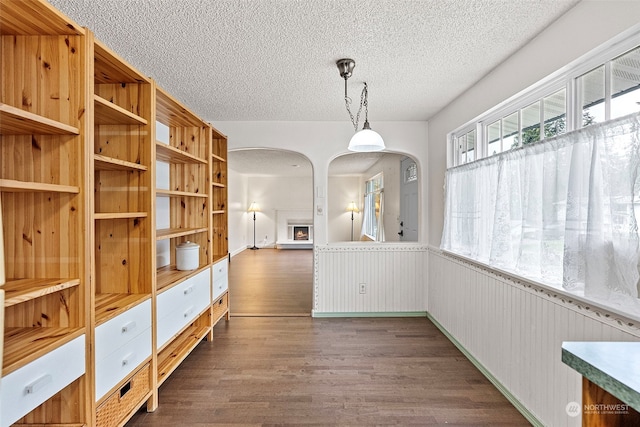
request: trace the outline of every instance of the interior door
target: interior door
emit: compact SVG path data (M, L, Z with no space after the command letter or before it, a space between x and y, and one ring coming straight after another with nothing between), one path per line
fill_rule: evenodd
M411 158L405 157L401 162L401 193L400 216L400 229L398 233L400 237L400 241L418 241L418 182L417 165Z

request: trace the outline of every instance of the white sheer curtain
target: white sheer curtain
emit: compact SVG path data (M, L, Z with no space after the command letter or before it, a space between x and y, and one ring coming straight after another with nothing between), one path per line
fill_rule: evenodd
M485 264L548 284L558 286L598 301L640 314L640 305L638 301L639 263L640 258L638 228L640 213L640 114L633 115L591 126L532 145L450 169L446 173L446 193L444 226L441 248L476 260Z

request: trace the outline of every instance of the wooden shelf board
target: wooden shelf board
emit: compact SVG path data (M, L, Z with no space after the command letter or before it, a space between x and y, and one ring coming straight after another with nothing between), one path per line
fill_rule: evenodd
M202 271L209 268L211 264L203 264L194 270L177 270L175 264L158 268L156 272L156 287L158 294L165 290L191 277L196 275Z
M18 304L79 285L80 279L40 278L34 279L25 279L9 280L4 284L5 296L5 301L4 306L7 307Z
M223 162L226 162L226 159L216 154L212 154L212 158L215 160Z
M29 328L5 327L4 342L4 356L2 372L2 376L5 376L12 372L80 336L84 334L85 328L60 328L38 327Z
M158 368L157 372L158 386L160 386L210 331L210 327L204 326L191 325L186 329L172 342L158 353Z
M208 125L178 101L158 86L156 89L156 116L158 121L168 126L185 127L203 127Z
M9 2L3 2L0 17L0 34L33 35L84 35L85 33L81 26L72 21L53 6L46 2L40 2L13 1ZM39 19L33 19L34 15Z
M219 254L213 254L212 260L213 259L212 263L215 263L221 260L228 258L228 253L223 253Z
M95 310L96 326L97 326L113 318L140 303L152 297L150 293L148 294L95 294Z
M94 82L98 84L133 83L141 83L150 84L150 79L143 75L132 66L113 51L97 39L94 39L94 58L95 62L94 69Z
M210 125L211 129L212 129L213 139L222 139L226 140L227 138L227 136L225 135L217 129L214 126Z
M225 212L225 210L213 210L212 213L214 215L224 214Z
M212 182L212 186L215 187L221 188L225 188L227 186L224 183Z
M161 142L156 141L156 159L168 163L191 164L207 164L206 160Z
M97 220L120 219L146 218L149 215L145 212L125 212L121 213L94 213L94 218Z
M0 179L0 191L7 192L50 192L65 193L78 194L80 191L79 187L75 186L62 185L20 181L8 179Z
M148 166L131 162L110 157L98 154L94 154L94 166L96 170L115 171L148 171Z
M156 196L163 197L188 197L207 198L209 194L202 193L198 193L179 191L160 189L156 189Z
M34 134L51 135L79 135L79 129L75 127L17 108L0 102L0 134L5 135L30 135Z
M163 240L185 236L198 233L207 232L209 228L205 227L199 228L180 228L164 229L160 229L156 230L156 240Z
M95 124L108 124L143 125L148 125L147 120L137 115L132 113L121 107L95 94L94 95L95 117Z

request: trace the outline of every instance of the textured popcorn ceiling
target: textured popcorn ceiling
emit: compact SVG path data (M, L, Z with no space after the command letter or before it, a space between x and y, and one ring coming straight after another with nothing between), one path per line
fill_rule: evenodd
M144 73L152 77L166 90L208 121L280 120L285 121L316 120L349 120L343 103L344 85L335 65L336 60L348 56L356 61L354 75L349 81L349 94L358 106L363 80L369 83L369 117L372 123L383 120L426 120L523 45L575 4L578 0L354 0L51 0L52 4L82 25L92 29L97 37Z

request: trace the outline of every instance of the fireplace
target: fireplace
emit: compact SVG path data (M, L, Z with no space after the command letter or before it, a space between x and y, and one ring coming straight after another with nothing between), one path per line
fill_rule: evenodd
M313 213L309 210L278 210L276 213L277 233L276 248L281 249L313 249L314 232L313 219Z
M294 226L293 229L293 240L309 240L309 226Z

